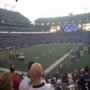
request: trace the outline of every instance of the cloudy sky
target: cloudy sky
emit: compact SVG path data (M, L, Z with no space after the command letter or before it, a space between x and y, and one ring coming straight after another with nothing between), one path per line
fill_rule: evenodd
M85 13L90 12L90 0L18 0L17 4L15 1L16 0L0 0L0 7L10 9L15 10L20 12L31 20L34 20L41 17L50 17L63 16L68 15L70 13L76 14L81 13Z

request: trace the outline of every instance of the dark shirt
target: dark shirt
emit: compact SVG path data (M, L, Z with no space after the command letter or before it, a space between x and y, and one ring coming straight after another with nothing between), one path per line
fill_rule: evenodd
M88 73L84 73L86 74L80 76L78 83L78 85L80 89L80 90L90 90L90 75ZM89 89L87 89L87 88L88 88Z

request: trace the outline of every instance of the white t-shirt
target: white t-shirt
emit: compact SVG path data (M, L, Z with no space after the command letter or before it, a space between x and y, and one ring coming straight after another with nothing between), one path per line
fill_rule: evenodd
M24 77L24 78L21 82L19 86L19 90L29 90L30 84L30 79L28 77Z
M34 87L32 86L28 89L30 90L54 90L54 88L51 84L43 83L42 84Z

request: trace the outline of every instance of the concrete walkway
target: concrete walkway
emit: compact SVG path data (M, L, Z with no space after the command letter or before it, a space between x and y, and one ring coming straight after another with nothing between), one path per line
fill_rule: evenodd
M9 69L0 67L0 72L9 72L10 70ZM26 75L26 72L20 71L16 71L18 70L14 71L19 74L23 74L22 73Z
M2 72L3 71L9 72L9 69L0 67L0 71Z

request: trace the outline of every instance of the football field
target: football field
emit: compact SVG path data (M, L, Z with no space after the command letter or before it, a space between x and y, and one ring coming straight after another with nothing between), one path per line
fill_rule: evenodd
M4 67L8 68L10 63L11 62L12 62L16 65L16 69L19 70L26 71L27 66L29 61L33 61L38 62L42 64L44 68L44 70L47 68L53 63L61 57L71 50L71 48L75 47L77 45L68 43L67 44L65 43L63 44L45 44L33 46L29 48L20 48L15 50L15 53L23 53L23 54L25 57L24 61L19 61L16 59L11 61L10 59L9 61L8 52L9 51L3 51L3 55L1 51L0 53L0 58L4 60L4 61L7 60L8 61L8 65L6 62L1 64L0 66L3 67Z

